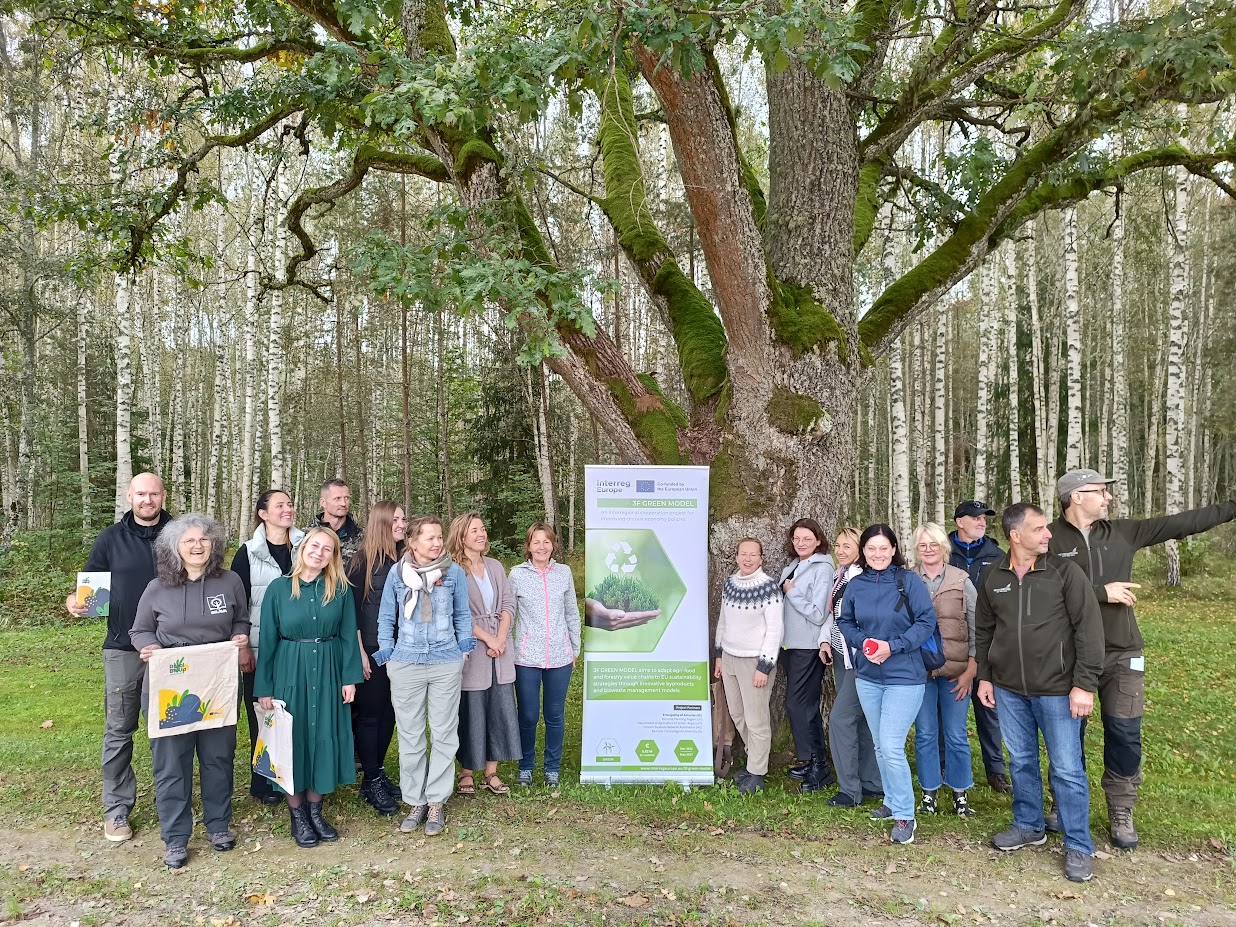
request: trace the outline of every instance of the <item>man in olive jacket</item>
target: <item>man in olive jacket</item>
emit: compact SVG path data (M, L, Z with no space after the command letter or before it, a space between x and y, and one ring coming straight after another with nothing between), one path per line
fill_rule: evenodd
M1086 468L1066 472L1056 483L1063 514L1051 524L1050 552L1077 564L1089 578L1101 607L1106 649L1098 687L1100 710L1104 731L1104 769L1101 781L1108 805L1112 844L1123 849L1134 849L1138 842L1132 811L1142 779L1141 765L1142 753L1141 733L1144 698L1144 669L1143 640L1133 612L1136 585L1130 581L1134 555L1140 549L1201 532L1236 518L1236 502L1228 502L1161 518L1107 520L1112 480Z
M1078 882L1091 878L1093 847L1089 830L1089 793L1079 732L1082 721L1092 710L1103 658L1103 628L1098 603L1086 577L1076 565L1046 553L1051 536L1043 510L1029 503L1015 503L1004 510L1001 521L1010 543L1010 552L985 571L978 592L975 621L975 648L979 699L999 711L1003 736L1009 752L1013 794L1013 826L991 838L995 848L1008 851L1046 842L1038 742L1041 731L1051 765L1050 772L1064 841L1066 878Z

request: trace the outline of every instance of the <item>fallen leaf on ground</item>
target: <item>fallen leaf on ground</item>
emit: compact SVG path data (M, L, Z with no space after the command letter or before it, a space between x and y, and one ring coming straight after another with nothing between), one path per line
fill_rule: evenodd
M643 908L649 904L649 899L641 894L635 893L619 899L619 903L632 908Z
M54 724L54 720L48 719L41 723L40 727L43 729L50 729Z
M245 896L247 901L253 905L270 906L275 902L275 897L267 893L260 894L256 893Z
M890 859L886 863L884 871L885 871L885 874L893 874L897 872L897 866L895 860Z

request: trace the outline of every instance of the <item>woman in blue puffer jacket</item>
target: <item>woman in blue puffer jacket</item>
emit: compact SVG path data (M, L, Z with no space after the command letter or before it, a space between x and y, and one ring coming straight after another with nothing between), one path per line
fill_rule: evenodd
M919 650L936 629L936 617L929 592L921 579L906 568L896 535L887 524L869 526L860 537L859 565L863 569L846 586L839 628L848 646L857 651L855 668L857 692L875 744L876 755L885 791L885 803L872 814L873 819L894 818L892 841L905 844L913 842L915 829L913 780L905 752L905 741L923 700L927 674Z

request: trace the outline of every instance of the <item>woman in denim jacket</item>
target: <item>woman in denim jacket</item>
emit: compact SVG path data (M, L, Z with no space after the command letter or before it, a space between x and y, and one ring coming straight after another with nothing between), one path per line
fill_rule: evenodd
M453 789L455 756L458 746L458 720L464 656L475 648L465 572L444 551L442 522L432 515L414 519L407 527L406 552L389 572L383 591L378 620L378 651L372 655L376 663L387 667L398 732L402 799L412 807L399 829L408 834L424 824L426 835L433 836L445 830L445 803ZM426 720L433 737L427 763Z

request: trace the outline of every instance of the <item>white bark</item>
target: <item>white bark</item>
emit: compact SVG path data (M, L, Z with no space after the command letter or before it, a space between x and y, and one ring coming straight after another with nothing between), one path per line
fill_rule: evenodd
M267 408L271 465L270 486L281 487L286 484L281 413L283 366L282 362L283 306L283 290L277 286L270 295L269 335L266 355L267 375ZM285 266L287 258L288 231L286 227L287 179L281 155L276 171L275 197L276 203L274 262L275 281L281 282L286 279Z
M226 210L220 208L216 232L217 288L215 292L220 304L214 329L215 347L215 356L211 434L208 453L204 468L206 483L205 512L226 522L231 520L220 514L221 508L218 493L222 469L221 450L223 433L225 397L224 384L226 376L228 338L224 336L228 329L224 320L224 311L226 307L226 292L224 279L225 253Z
M1005 317L1004 321L1006 360L1008 375L1008 436L1010 479L1010 501L1022 501L1022 491L1020 474L1019 401L1019 371L1020 361L1017 350L1017 323L1018 317L1016 292L1015 249L1013 243L1006 243L1002 248L1004 264L1004 295Z
M1082 453L1082 426L1081 325L1079 291L1077 237L1077 214L1075 206L1064 209L1064 257L1065 289L1064 301L1067 345L1068 399L1065 467L1070 470L1083 466Z
M997 311L998 276L994 260L981 265L978 270L979 280L978 338L979 344L974 469L974 499L985 500L988 494L988 457L990 453L989 428L989 394L998 358L993 356L991 332L993 327L994 315Z
M905 390L901 338L892 341L889 352L889 372L892 472L892 525L898 537L903 550L908 542L911 525L907 421L904 398Z
M90 477L87 401L87 344L89 332L90 296L82 294L78 301L76 342L77 354L77 410L79 473L83 536L87 536L91 529L92 496Z
M1166 488L1165 503L1167 515L1182 511L1184 502L1185 406L1185 315L1188 285L1188 271L1186 250L1188 230L1188 174L1179 168L1176 173L1172 255L1171 259L1168 341L1166 383L1165 456ZM1180 565L1178 545L1173 539L1166 543L1168 566L1167 584L1174 586L1180 585Z
M1030 223L1027 227L1029 231L1025 246L1026 286L1027 300L1029 308L1032 358L1031 377L1036 453L1036 497L1040 505L1052 494L1049 486L1051 469L1048 465L1048 454L1045 361L1038 295L1037 258L1034 234L1036 224Z
M177 513L185 513L187 498L185 482L185 426L186 412L185 389L185 367L188 360L184 333L187 328L188 307L184 303L184 292L178 286L173 300L172 327L175 348L174 369L171 404L170 490Z
M557 516L557 509L552 469L551 448L551 436L548 413L549 403L549 383L548 372L544 364L538 364L539 390L530 390L535 406L535 415L536 459L538 478L541 487L544 507L548 523L556 528Z
M247 519L252 509L254 483L256 479L254 463L256 430L256 394L258 379L257 360L258 316L258 267L257 240L259 233L259 217L256 193L252 191L247 232L245 287L244 333L244 362L239 374L244 383L243 448L241 460L240 503L239 507L241 520Z
M1112 385L1111 448L1111 478L1117 481L1111 486L1115 500L1115 514L1126 518L1130 512L1130 498L1127 484L1128 474L1128 390L1125 303L1124 240L1125 235L1123 215L1118 212L1112 225L1112 355L1111 367Z
M117 520L127 508L126 492L132 477L131 420L133 397L133 380L131 336L132 328L132 312L131 299L134 281L130 275L116 275L114 279L116 339L116 424L115 428L116 464L114 515Z

